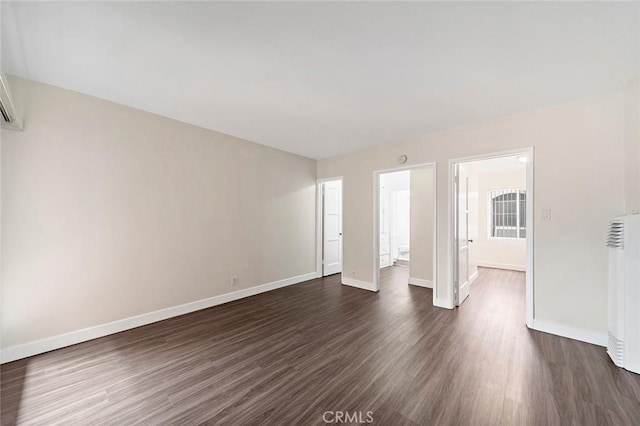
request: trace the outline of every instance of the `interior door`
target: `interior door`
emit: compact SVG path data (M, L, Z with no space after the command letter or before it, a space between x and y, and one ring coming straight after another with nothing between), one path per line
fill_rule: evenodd
M342 272L342 180L325 182L323 186L323 276L334 274Z
M468 188L468 175L465 171L463 166L456 164L455 175L454 197L455 207L455 226L454 230L455 246L455 263L454 268L456 305L460 306L470 294L469 270L469 233Z

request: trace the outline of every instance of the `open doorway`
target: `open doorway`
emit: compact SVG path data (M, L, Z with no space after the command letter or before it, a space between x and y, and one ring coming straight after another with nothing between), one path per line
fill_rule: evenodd
M528 151L499 154L452 161L452 252L453 299L456 306L461 306L468 300L473 298L474 291L482 289L485 293L495 292L485 297L509 297L525 303L527 325L531 326L533 317L533 150Z
M435 279L435 202L435 164L420 165L374 172L375 203L374 208L374 287L376 291L380 290L382 281L403 286L410 285L433 288Z
M318 242L317 253L317 270L321 276L326 276L341 273L343 260L342 257L343 250L342 245L343 238L342 223L342 205L343 201L342 192L342 178L336 178L318 181L318 223L317 238Z
M400 171L381 174L380 179L380 268L395 266L408 268L410 259L410 224L411 170Z

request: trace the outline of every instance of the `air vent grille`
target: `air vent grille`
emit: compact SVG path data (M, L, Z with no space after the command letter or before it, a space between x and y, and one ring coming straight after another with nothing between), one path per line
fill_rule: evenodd
M620 220L615 220L610 222L607 241L607 247L620 249L624 249L624 222Z
M18 130L22 130L22 121L16 113L6 78L1 72L0 75L0 125L3 129Z
M617 339L610 331L608 334L608 353L616 366L623 367L625 363L624 356L625 354L624 341Z

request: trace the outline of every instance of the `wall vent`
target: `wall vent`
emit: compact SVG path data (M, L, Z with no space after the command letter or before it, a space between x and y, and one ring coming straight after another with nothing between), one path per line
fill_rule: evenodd
M614 220L610 222L609 227L607 242L607 247L612 248L624 249L624 221L620 220Z
M6 77L4 74L0 74L0 125L3 129L18 130L23 130L23 124L21 119L17 112L13 102Z

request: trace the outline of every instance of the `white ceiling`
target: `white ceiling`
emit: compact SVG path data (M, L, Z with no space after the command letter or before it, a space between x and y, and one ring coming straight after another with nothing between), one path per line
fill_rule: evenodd
M435 3L291 2L287 3L201 2L32 2L2 3L2 65L5 72L74 90L313 158L325 158L375 145L413 138L436 130L618 90L640 67L640 3L557 3Z

